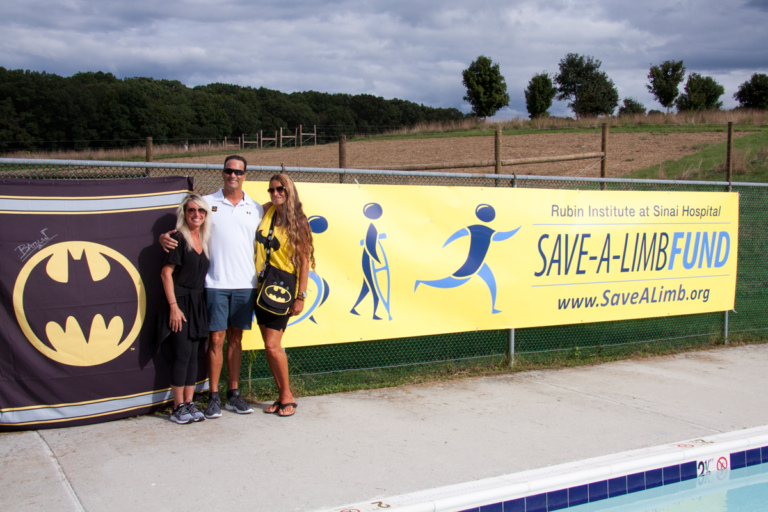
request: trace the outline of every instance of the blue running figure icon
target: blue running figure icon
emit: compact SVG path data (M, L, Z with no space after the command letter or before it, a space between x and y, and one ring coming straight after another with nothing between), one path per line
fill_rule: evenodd
M461 267L450 276L435 280L419 280L415 282L414 293L418 288L420 284L443 289L458 287L470 280L472 276L477 275L483 280L488 287L491 294L492 304L492 314L501 313L495 306L497 294L497 288L494 275L488 264L484 262L492 242L504 241L516 234L520 228L504 232L498 232L484 224L474 224L461 229L451 235L444 244L443 248L454 241L465 236L470 235L470 246L467 258ZM487 204L479 204L475 212L478 219L486 223L493 221L496 215L495 209Z

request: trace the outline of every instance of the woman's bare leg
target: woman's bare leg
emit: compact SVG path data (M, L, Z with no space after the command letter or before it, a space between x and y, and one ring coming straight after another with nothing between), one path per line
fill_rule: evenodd
M281 404L292 403L295 401L290 389L287 356L281 345L281 340L284 332L267 328L261 324L259 327L265 344L265 354L277 387L279 395L279 401ZM294 407L288 407L279 411L280 415L290 415L294 413ZM271 413L276 412L278 406L270 405L265 412Z

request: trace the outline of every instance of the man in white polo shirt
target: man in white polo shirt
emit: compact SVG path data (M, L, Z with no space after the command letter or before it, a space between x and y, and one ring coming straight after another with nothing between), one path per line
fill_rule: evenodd
M219 380L223 363L223 346L226 337L227 343L227 352L226 356L229 379L225 409L246 415L254 410L239 396L238 385L242 354L242 342L243 330L251 328L253 314L256 279L254 259L254 245L256 232L264 213L263 206L249 198L242 188L247 167L246 159L233 154L225 159L222 175L224 184L222 189L203 198L210 204L212 229L209 244L210 264L205 283L210 335L207 355L210 386L210 399L204 414L207 419L221 417L221 400L218 392ZM175 245L175 240L163 233L160 242L167 250Z

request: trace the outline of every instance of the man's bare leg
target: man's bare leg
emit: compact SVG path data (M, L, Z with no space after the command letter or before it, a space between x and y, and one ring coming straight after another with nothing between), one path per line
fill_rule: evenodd
M217 393L219 389L219 382L223 361L223 348L225 337L227 331L210 331L209 344L207 354L208 374L211 393Z
M229 389L232 390L238 389L242 357L242 344L243 330L235 327L228 327L226 332L227 336L227 359L228 379Z

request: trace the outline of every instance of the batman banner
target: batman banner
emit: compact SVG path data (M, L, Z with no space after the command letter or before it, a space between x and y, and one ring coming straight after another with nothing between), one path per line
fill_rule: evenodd
M80 181L0 179L0 389L0 431L48 428L94 423L149 412L170 401L168 354L158 349L154 340L156 313L163 294L159 276L163 254L157 241L159 234L174 228L176 207L192 187L191 178L173 177L124 180ZM199 389L205 387L205 364L200 364Z

